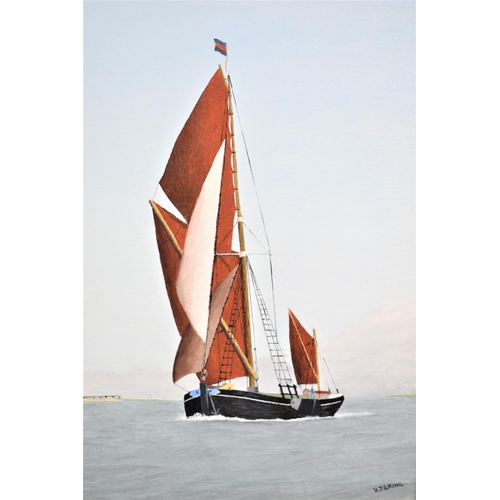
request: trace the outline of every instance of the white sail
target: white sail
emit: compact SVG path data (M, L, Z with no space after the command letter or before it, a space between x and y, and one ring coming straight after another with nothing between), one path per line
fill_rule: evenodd
M224 153L225 140L214 160L211 168L206 178L194 208L188 228L183 254L180 264L176 285L179 299L194 329L205 343L207 335L211 286L217 219Z

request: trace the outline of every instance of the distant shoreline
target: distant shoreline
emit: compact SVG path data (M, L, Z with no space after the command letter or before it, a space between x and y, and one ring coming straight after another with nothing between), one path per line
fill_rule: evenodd
M108 397L102 397L96 396L92 397L84 396L83 399L84 402L108 402L131 401L172 401L167 399L147 398L130 398L112 397L106 396Z
M161 402L170 401L182 401L182 399L170 399L148 398L126 398L106 396L94 396L90 397L88 396L84 396L83 399L84 402L114 402L125 401L148 402L152 402L163 401ZM395 398L416 398L416 394L401 394L397 395L380 396L378 397Z

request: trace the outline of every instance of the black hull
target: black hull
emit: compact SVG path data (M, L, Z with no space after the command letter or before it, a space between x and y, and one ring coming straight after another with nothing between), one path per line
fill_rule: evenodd
M287 420L308 417L306 416L333 417L344 401L344 396L339 394L326 398L317 399L308 397L284 397L239 390L209 389L200 388L201 390L192 391L184 396L185 416L190 417L197 414L204 415L216 415L253 420L264 419L282 419Z

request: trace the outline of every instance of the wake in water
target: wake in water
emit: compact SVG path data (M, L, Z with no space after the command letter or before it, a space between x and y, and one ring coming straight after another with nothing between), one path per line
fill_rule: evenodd
M247 423L264 422L287 423L297 423L305 421L308 422L313 421L317 422L334 419L340 417L337 414L331 417L327 417L309 416L301 418L285 420L286 419L245 419L237 417L227 417L220 415L207 416L205 415L197 414L188 418L184 414L176 419L178 421L191 421L195 422L204 421L219 421L238 422ZM343 414L350 416L361 416L366 414ZM368 413L365 415L373 415Z

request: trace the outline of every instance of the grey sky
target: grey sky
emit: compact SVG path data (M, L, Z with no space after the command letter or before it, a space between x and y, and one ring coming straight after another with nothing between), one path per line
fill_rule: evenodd
M210 77L225 58L212 50L214 36L227 42L236 97L272 247L280 338L287 339L287 307L292 308L305 327L315 327L322 338L332 338L375 308L415 300L415 4L411 2L308 2L85 2L84 17L85 126L84 205L85 251L85 369L90 370L125 370L149 366L170 370L178 341L163 283L149 204L177 135ZM246 222L259 238L263 239L249 173L242 172L242 202ZM237 135L239 164L247 171L242 138Z

